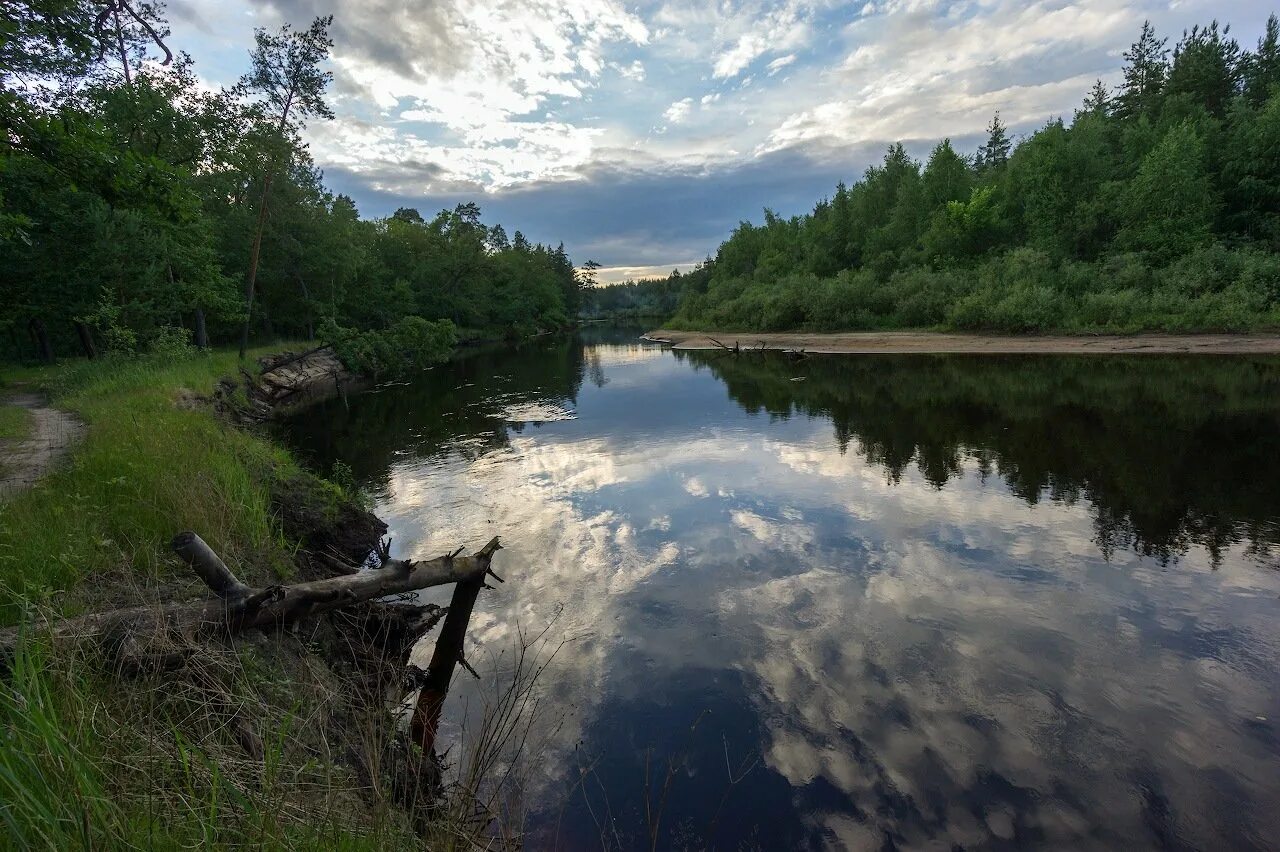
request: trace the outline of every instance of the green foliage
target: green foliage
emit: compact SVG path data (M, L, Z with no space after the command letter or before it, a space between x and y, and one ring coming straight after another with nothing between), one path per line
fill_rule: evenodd
M385 331L407 314L516 337L562 327L578 314L584 281L561 246L532 245L520 234L484 224L476 204L460 204L429 219L407 209L386 220L362 220L351 199L328 191L300 136L304 120L330 116L323 94L330 78L321 68L331 46L328 17L304 27L257 32L248 72L236 87L212 92L200 83L189 59L182 55L168 65L145 61L161 49L149 32L129 18L109 40L123 39L124 50L99 55L90 33L100 8L84 0L42 0L33 4L0 5L0 117L7 131L0 140L0 286L8 300L0 318L0 356L30 355L28 328L45 327L55 354L145 351L162 329L206 327L211 342L231 340L248 319L251 331L267 339L282 335L310 338L326 319L357 330ZM167 33L156 7L134 4L156 34ZM92 347L84 346L77 324L86 324Z
M457 330L450 320L429 321L417 316L409 316L399 320L386 330L357 332L330 324L322 328L322 336L333 342L335 351L346 366L361 373L377 378L399 378L422 370L447 359L457 341Z
M1210 179L1204 167L1204 149L1199 137L1189 122L1172 129L1153 151L1144 158L1136 176L1128 183L1123 194L1122 211L1123 225L1116 241L1121 248L1149 252L1157 262L1169 260L1206 245L1211 239L1210 228L1214 218L1216 204Z
M668 278L665 291L679 288L680 302L671 323L676 327L751 330L934 327L1018 333L1052 331L1237 330L1280 327L1280 300L1275 289L1273 259L1280 248L1280 24L1273 15L1256 53L1246 54L1217 22L1187 31L1172 51L1148 22L1125 58L1124 82L1114 95L1098 83L1070 123L1056 118L1014 146L997 113L988 129L988 138L971 159L961 155L944 139L921 167L898 143L855 184L839 184L832 199L820 201L809 215L785 219L766 209L763 226L742 222L690 283Z
M165 578L180 570L169 554L168 542L178 529L195 529L230 561L267 580L290 563L273 524L269 488L274 477L296 469L287 455L256 437L217 422L205 412L175 407L175 399L183 394L207 393L219 376L235 373L235 355L175 357L171 352L134 358L81 361L42 374L41 383L52 393L55 403L73 411L89 425L88 433L69 464L61 467L35 488L17 495L0 507L0 623L13 624L22 605L41 602L72 587L91 570L107 575Z

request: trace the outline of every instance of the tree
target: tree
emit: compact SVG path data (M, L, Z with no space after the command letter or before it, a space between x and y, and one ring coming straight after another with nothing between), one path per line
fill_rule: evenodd
M1244 73L1247 98L1255 105L1260 105L1269 99L1280 82L1280 20L1273 12L1268 19L1264 36L1259 40L1257 51L1246 59Z
M968 164L953 148L949 139L944 139L933 151L922 175L923 203L927 212L931 212L953 201L961 201L969 198L972 187L972 177Z
M31 95L31 88L40 80L63 81L85 76L94 60L96 46L92 38L93 11L90 5L82 0L28 0L28 2L0 2L0 86L7 96L12 96L11 86L18 81Z
M1086 114L1091 114L1101 116L1106 116L1111 108L1111 98L1110 93L1100 78L1084 100L1081 111Z
M1123 199L1123 226L1117 239L1121 246L1134 250L1148 252L1158 261L1165 261L1209 243L1216 206L1212 185L1205 169L1203 144L1191 123L1185 122L1171 130L1143 161L1138 173L1125 189Z
M1240 104L1232 113L1227 143L1222 153L1223 165L1221 180L1226 202L1225 216L1228 229L1252 239L1267 241L1271 250L1280 250L1280 97L1273 96L1258 111Z
M1244 70L1239 46L1234 39L1228 38L1230 26L1220 29L1216 20L1206 27L1195 26L1185 34L1173 51L1173 61L1168 76L1166 91L1168 98L1182 97L1191 103L1200 106L1216 117L1223 117L1232 98L1239 92Z
M261 29L255 31L256 48L252 55L252 71L241 81L244 89L259 96L264 110L274 121L274 135L262 178L262 187L245 288L245 315L242 329L239 354L242 359L247 351L263 232L268 212L269 193L277 172L300 145L297 136L303 120L310 117L332 118L333 114L324 100L324 94L333 74L320 70L320 64L327 59L333 44L327 33L333 16L317 17L306 31L292 30L287 23L276 36Z
M1117 116L1130 119L1155 112L1163 93L1168 71L1168 56L1167 39L1157 38L1154 28L1149 20L1144 22L1139 39L1124 55L1126 62L1123 72L1124 81L1116 101Z
M1003 168L1008 161L1012 146L1005 127L1001 121L998 110L994 115L987 130L988 138L986 143L979 148L976 157L976 166L979 172L985 173Z

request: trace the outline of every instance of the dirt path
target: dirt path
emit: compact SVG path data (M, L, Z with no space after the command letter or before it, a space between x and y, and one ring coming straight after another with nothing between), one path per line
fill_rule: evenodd
M0 404L25 408L31 414L31 434L23 441L0 441L0 501L6 500L15 494L29 487L48 472L84 436L85 425L67 412L50 407L39 394L21 393L0 398Z
M958 354L1165 354L1176 353L1199 354L1280 354L1280 334L1214 334L1192 335L1155 334L1103 336L1000 336L921 332L800 333L692 332L657 329L646 334L647 339L671 343L677 349L718 349L712 338L730 347L737 343L744 348L789 349L817 353L873 354L878 353Z

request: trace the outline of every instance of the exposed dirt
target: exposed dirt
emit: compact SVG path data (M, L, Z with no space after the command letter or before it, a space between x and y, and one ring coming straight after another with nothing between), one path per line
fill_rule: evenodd
M29 487L50 471L83 437L86 428L83 423L69 413L49 406L42 396L31 393L22 393L0 398L0 404L17 406L26 409L31 415L31 433L26 439L15 441L0 440L0 502Z
M309 474L304 473L273 484L271 493L273 506L286 536L300 544L294 559L303 580L317 579L335 575L335 559L340 566L360 566L387 530L387 525L373 514L343 498L336 498L327 486Z
M646 339L672 344L675 349L717 349L716 340L728 347L800 350L810 353L887 354L1169 354L1280 354L1280 334L1182 334L1007 336L921 332L777 333L729 332L695 332L658 329L645 334Z

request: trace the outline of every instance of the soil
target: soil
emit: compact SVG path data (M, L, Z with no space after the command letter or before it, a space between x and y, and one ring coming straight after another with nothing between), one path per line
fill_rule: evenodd
M387 525L373 514L344 498L336 498L328 486L309 474L303 473L275 483L272 487L272 504L286 536L300 543L295 558L301 580L321 579L335 574L334 559L340 565L349 567L361 565L387 531Z
M31 433L26 439L17 441L0 441L0 500L4 500L28 488L46 474L83 438L86 428L83 423L69 413L49 406L40 395L29 393L21 393L0 399L0 404L17 406L26 409L31 415Z
M745 349L803 350L808 353L894 354L1280 354L1280 334L1181 334L1009 336L923 332L774 333L730 332L695 332L658 329L645 334L646 339L670 344L677 349L718 349L717 341L731 348L736 344Z

